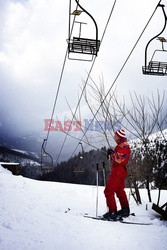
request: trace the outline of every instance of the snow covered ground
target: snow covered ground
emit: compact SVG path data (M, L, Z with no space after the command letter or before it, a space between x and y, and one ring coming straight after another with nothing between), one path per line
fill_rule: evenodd
M138 250L163 250L167 249L167 221L160 221L156 214L151 208L152 204L147 202L146 190L141 190L143 205L137 206L130 195L130 201L131 211L136 213L135 217L129 218L132 220L146 222L150 222L154 225L145 226L137 225L122 224L118 222L110 222L100 221L84 218L85 213L95 216L96 212L96 186L89 186L37 181L25 178L21 176L14 176L7 170L0 167L0 250L39 250L43 249L50 250L97 250L101 249L106 250L129 250L133 249ZM103 193L104 187L99 187L98 216L106 212L106 207ZM160 205L165 203L167 198L167 190L162 191ZM157 191L152 191L153 202L157 203ZM128 195L130 190L126 190ZM148 210L145 209L148 204Z

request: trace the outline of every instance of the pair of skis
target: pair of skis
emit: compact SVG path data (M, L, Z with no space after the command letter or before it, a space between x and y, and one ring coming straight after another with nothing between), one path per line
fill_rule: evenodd
M112 220L108 220L106 219L102 216L98 216L98 190L99 182L98 184L99 175L98 177L99 173L99 167L97 162L96 167L96 185L97 189L96 204L96 216L94 217L95 216L90 216L85 214L84 217L86 218L90 218L96 220L107 221L114 222L118 222L126 224L143 225L152 225L152 223L139 222L129 221L124 220L124 218L122 217L117 218L117 220L116 221ZM102 162L103 169L103 173L104 187L106 183L105 168L105 164L106 163ZM133 213L129 214L132 216L135 216L135 214Z
M89 218L91 219L103 221L114 222L119 222L125 224L140 225L154 225L151 223L139 222L131 221L127 221L123 219L125 218L121 217L120 217L116 220L110 220L106 219L102 216L97 216L97 217L86 215L84 215L85 218ZM129 215L135 216L135 214L133 213Z

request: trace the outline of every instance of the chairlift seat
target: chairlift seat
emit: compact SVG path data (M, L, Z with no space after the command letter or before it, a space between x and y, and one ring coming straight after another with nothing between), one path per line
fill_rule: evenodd
M143 66L142 68L143 74L150 75L155 75L160 76L167 75L167 62L151 61L150 61L148 65L149 66Z
M68 42L68 48L69 52L76 53L89 54L93 55L97 55L97 53L99 50L100 44L100 40L88 39L87 38L73 37L73 39Z
M74 167L74 172L77 173L84 173L85 171L85 167L83 165L79 165L79 166Z

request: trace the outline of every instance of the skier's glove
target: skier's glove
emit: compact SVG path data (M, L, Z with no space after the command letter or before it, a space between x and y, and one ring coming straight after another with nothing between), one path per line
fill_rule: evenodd
M107 157L109 160L110 155L114 152L110 147L107 151Z

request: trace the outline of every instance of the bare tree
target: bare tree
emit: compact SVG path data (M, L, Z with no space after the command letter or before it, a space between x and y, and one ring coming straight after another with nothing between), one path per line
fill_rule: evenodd
M161 95L157 89L156 95L152 93L151 98L140 95L136 93L129 93L129 97L130 103L127 104L124 97L120 100L117 95L115 91L106 96L105 91L105 86L103 78L100 82L100 88L91 78L91 84L88 85L89 89L85 89L85 99L88 106L92 114L95 118L97 122L103 120L111 123L110 131L107 131L105 127L103 127L99 124L102 128L101 132L98 136L102 136L104 141L106 141L110 147L110 143L114 129L114 124L121 124L121 127L123 127L134 137L139 139L141 143L142 147L142 153L135 157L139 157L143 160L139 161L138 159L136 165L133 158L133 164L128 164L132 166L129 167L130 175L136 177L132 178L133 180L133 184L137 190L139 186L137 183L137 177L139 171L140 175L139 179L144 181L148 192L149 201L151 202L150 185L152 179L152 175L153 167L155 164L155 160L152 155L150 149L150 143L149 138L151 134L159 130L163 133L163 128L166 124L167 119L167 115L164 111L164 107L165 91ZM138 202L141 202L139 195L138 197ZM132 171L134 167L136 172ZM144 168L140 167L144 165ZM139 169L142 168L142 171Z

